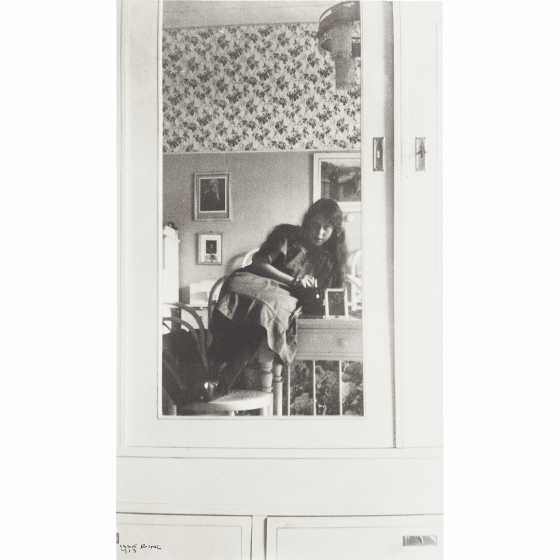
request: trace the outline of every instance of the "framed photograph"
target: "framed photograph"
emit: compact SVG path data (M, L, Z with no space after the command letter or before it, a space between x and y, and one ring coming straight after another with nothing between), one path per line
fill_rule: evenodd
M198 221L203 220L232 220L230 182L230 173L207 173L207 174L194 174L194 220Z
M348 319L348 303L347 294L345 289L325 289L325 318L344 318Z
M214 265L223 265L222 246L222 234L204 234L200 233L197 241L198 249L198 255L197 264Z
M361 158L359 153L343 152L345 153L314 153L313 190L313 200L315 201L321 198L331 198L338 202L343 212L356 212L361 211Z

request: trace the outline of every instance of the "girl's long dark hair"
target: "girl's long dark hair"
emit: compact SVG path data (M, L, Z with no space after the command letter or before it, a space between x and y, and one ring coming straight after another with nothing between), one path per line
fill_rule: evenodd
M314 203L308 210L303 218L302 227L306 235L309 230L309 224L312 218L318 215L323 216L333 226L333 232L330 238L323 246L333 257L333 267L331 275L331 287L343 287L346 275L348 252L343 224L343 213L336 201L331 199L321 198Z

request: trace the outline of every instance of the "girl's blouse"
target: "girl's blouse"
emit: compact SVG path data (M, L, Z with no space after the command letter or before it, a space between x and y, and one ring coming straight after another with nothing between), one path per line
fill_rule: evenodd
M302 227L287 224L283 224L276 227L257 253L261 257L268 260L270 264L279 270L293 277L302 277L306 275L311 275L317 279L318 288L328 288L333 287L333 270L334 260L332 254L324 248L316 246L309 242L304 234Z

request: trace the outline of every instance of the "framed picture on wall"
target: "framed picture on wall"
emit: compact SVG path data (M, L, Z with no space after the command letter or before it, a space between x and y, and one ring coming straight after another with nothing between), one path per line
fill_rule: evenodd
M314 153L313 189L313 200L315 201L321 198L330 198L337 201L343 212L356 212L361 211L361 159L359 153L344 152L332 153Z
M230 181L230 173L207 173L207 174L194 174L194 220L232 220Z
M197 240L197 264L212 265L223 265L222 242L222 234L207 234L199 233Z

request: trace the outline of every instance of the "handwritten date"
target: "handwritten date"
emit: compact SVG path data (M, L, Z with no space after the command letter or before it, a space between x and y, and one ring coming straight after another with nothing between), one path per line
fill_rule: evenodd
M139 545L135 544L131 545L121 544L120 546L120 550L127 554L134 552L135 554L137 550L148 549L153 549L162 550L160 545L153 545L141 544Z

